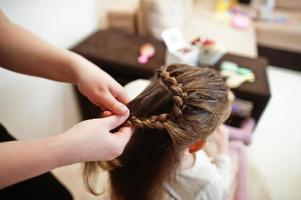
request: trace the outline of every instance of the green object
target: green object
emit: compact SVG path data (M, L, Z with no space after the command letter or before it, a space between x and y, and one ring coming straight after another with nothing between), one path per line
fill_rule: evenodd
M253 73L251 69L246 68L242 67L239 67L236 63L228 61L225 61L221 64L220 69L223 71L230 71L235 73L239 75L245 75Z
M247 68L245 68L239 67L236 72L238 74L244 75L252 73L252 70L251 70Z
M226 71L232 71L234 72L240 67L235 63L227 61L225 61L221 64L220 68L221 70Z

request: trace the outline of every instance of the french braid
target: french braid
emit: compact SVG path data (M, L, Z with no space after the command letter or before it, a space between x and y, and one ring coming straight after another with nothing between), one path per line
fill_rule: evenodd
M184 106L184 101L187 96L187 93L183 92L182 87L182 85L177 82L176 78L171 76L166 66L163 66L156 70L156 74L157 76L173 94L173 98L172 98L174 102L173 108L171 113L165 113L158 115L154 115L149 118L138 118L134 116L129 119L125 124L127 126L131 126L139 128L160 129L167 129L165 128L169 126L168 125L167 123L170 117L181 117L183 113L182 114L182 110ZM115 159L114 160L103 162L99 162L99 164L103 169L110 170L114 169L116 167L120 166L119 160Z
M163 66L156 70L157 76L157 77L161 79L162 81L173 94L173 99L174 103L173 108L171 115L178 117L182 116L182 111L184 107L185 98L187 97L187 93L185 92L183 92L182 85L177 82L176 78L171 76L166 66Z
M151 117L146 119L133 117L129 120L126 123L126 125L142 128L159 129L163 129L165 128L164 124L168 119L170 115L166 113L158 115L156 115L151 116Z
M166 126L165 122L166 123L169 119L169 118L173 117L177 118L182 116L182 112L184 105L184 101L187 96L187 92L183 92L182 85L177 82L176 78L171 76L166 66L163 66L156 70L156 75L173 94L172 98L174 102L173 108L171 113L166 113L158 115L154 115L149 118L146 119L140 118L135 117L135 116L128 120L125 124L131 126L141 128L160 129L164 129Z

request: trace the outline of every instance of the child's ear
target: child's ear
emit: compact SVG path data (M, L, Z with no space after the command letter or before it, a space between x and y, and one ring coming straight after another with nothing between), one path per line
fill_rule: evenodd
M203 148L206 143L206 141L204 140L199 140L195 142L189 146L189 151L190 153L194 153Z

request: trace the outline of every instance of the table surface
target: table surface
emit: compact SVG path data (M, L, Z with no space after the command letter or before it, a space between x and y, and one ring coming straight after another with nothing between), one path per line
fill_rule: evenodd
M162 42L150 37L141 37L131 34L123 33L116 30L102 30L95 33L73 48L71 49L95 63L114 77L114 75L125 77L129 77L127 81L130 81L139 78L147 78L151 77L156 67L160 66L164 64L166 47L163 42ZM219 64L225 60L234 62L241 66L252 69L255 74L256 81L252 83L245 83L237 89L233 90L236 95L240 98L257 102L260 104L255 105L255 118L258 119L265 107L270 96L270 91L266 73L266 68L268 64L267 60L264 58L251 58L230 54L226 54L214 68L218 69ZM149 63L145 64L140 64L136 61L139 54L139 47L146 43L150 43L154 45L156 49L156 54L151 58ZM127 82L123 82L124 85Z
M124 73L136 74L142 76L141 78L147 78L152 75L155 68L164 64L166 47L163 42L162 42L150 37L140 37L115 30L102 30L95 33L90 37L89 37L81 43L73 48L72 50L95 61L100 59L104 62L110 63L110 66L100 66L101 68ZM226 60L234 62L241 66L249 68L253 70L255 74L256 80L254 83L245 83L238 89L247 92L265 94L269 93L269 88L266 73L266 68L268 64L267 60L263 57L255 58L250 58L227 53L215 67L216 69L221 62ZM151 58L147 64L140 64L136 61L139 54L139 47L146 43L150 43L155 46L156 52L155 56Z
M133 74L147 78L152 75L153 70L157 67L163 65L165 61L165 52L166 48L164 44L160 41L148 36L144 37L138 37L132 34L126 33L122 33L117 30L102 30L93 34L85 40L78 45L71 49L84 56L91 60L96 62L100 60L105 63L109 63L109 65L101 65L99 66L105 70L112 70L123 73L128 74ZM139 47L146 43L150 43L154 46L156 50L156 54L150 60L147 64L140 64L136 61L139 55Z
M241 67L245 67L250 69L254 72L256 81L251 83L249 82L243 83L239 88L235 89L232 90L236 91L245 92L262 95L270 95L270 90L267 78L266 69L268 62L265 58L261 57L255 59L231 54L226 54L214 67L215 69L219 69L220 64L224 61L230 61L236 63Z

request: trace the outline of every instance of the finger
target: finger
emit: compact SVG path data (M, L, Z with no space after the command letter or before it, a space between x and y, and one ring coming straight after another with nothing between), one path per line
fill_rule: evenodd
M120 115L112 115L108 117L102 119L106 121L105 122L109 129L110 130L117 128L119 126L127 120L129 116L129 111L126 111L124 114Z
M105 109L113 112L114 113L119 115L124 113L129 110L128 109L125 105L121 103L115 98L110 94L112 93L105 93L103 96L102 101L102 105Z
M110 92L111 92L113 96L115 96L118 101L124 104L127 104L130 100L125 89L120 85L117 87L118 86L111 88L110 87Z
M102 117L108 117L113 115L114 114L110 111L105 111L103 112L102 113Z
M124 92L120 92L116 97L117 100L124 104L128 104L128 103L130 100L127 94L124 89L122 91Z
M84 96L91 102L95 105L101 108L102 110L101 105L97 100L97 98L91 97L91 96L86 94L80 85L77 86L77 87L80 93Z
M134 131L134 128L130 127L123 127L119 129L118 132L117 132L111 135L115 138L118 139L121 144L122 147L123 145L123 147L127 144L131 137Z

